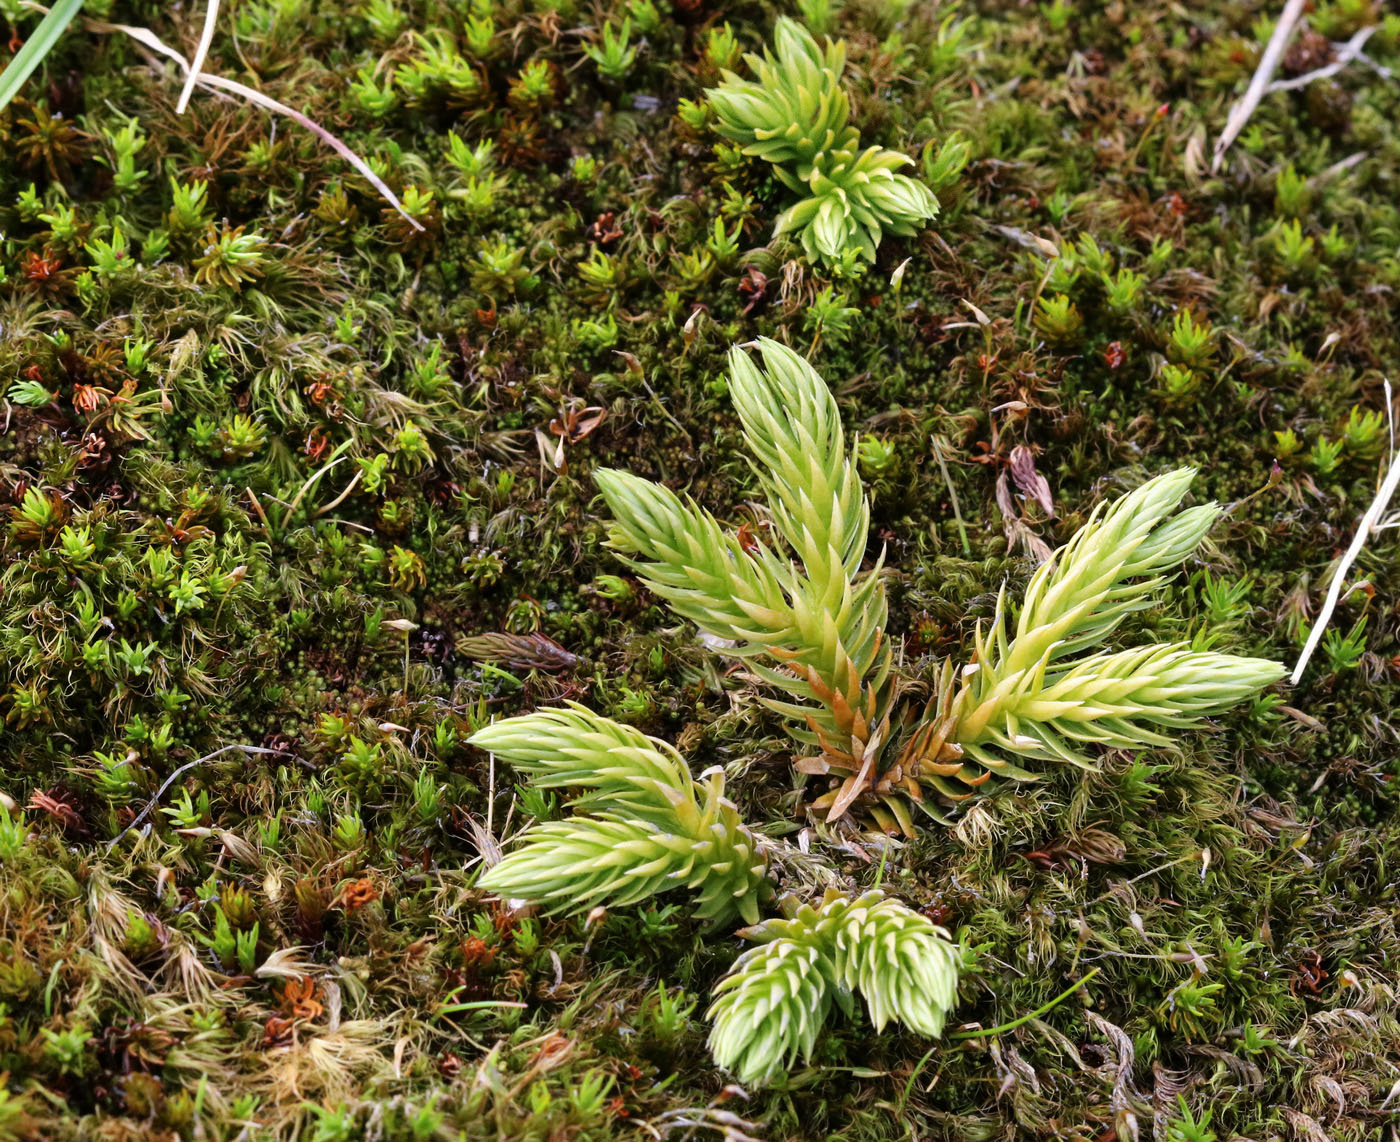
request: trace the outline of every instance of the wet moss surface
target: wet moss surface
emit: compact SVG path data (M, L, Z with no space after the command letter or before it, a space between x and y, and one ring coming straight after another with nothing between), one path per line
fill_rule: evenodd
M591 470L618 466L687 491L734 528L764 526L722 370L729 345L765 335L800 348L833 386L874 501L869 559L885 554L893 630L911 674L968 649L973 628L1103 501L1170 467L1199 466L1194 496L1233 505L1201 556L1125 631L1293 661L1387 458L1387 381L1400 358L1400 136L1400 23L1374 3L1316 3L1279 76L1304 76L1366 27L1365 58L1263 102L1215 175L1210 148L1258 61L1275 13L1261 4L809 4L804 19L848 40L851 115L866 140L907 152L927 178L950 137L968 142L967 166L938 190L942 214L915 238L886 238L874 265L833 272L770 233L791 195L765 164L728 148L687 104L772 31L774 9L688 0L556 6L273 0L225 6L206 69L254 87L338 135L399 196L418 230L310 130L229 94L201 89L180 115L178 69L114 25L145 27L184 54L199 40L203 10L96 3L0 119L0 503L6 516L0 588L0 733L8 814L0 826L0 1137L430 1139L667 1137L1373 1139L1395 1129L1400 831L1394 808L1400 687L1400 530L1375 534L1304 680L1162 750L994 789L910 842L817 827L805 818L789 740L753 684L640 587L609 552ZM680 900L568 921L515 913L472 886L481 866L526 820L559 811L463 740L486 721L566 698L677 743L697 770L722 764L747 819L811 852L783 871L792 892L881 883L977 949L955 1018L970 1029L1019 1019L1098 968L1069 1000L1005 1033L940 1043L841 1019L806 1066L763 1091L739 1091L708 1061L704 1006L740 943L694 924ZM635 58L608 64L601 34L626 20ZM17 39L36 16L1 4Z

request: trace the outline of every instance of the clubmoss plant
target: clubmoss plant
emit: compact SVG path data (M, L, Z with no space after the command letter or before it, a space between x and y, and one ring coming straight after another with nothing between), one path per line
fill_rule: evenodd
M863 995L876 1032L895 1019L930 1037L938 1037L955 1000L961 954L944 930L876 889L854 898L832 889L817 908L787 898L784 918L758 922L758 905L773 894L766 853L723 795L723 776L715 769L697 782L674 748L572 703L568 707L507 719L478 731L470 742L510 761L538 791L575 788L574 816L528 828L521 846L488 869L479 882L483 888L556 911L583 912L597 905L632 906L672 888L685 887L699 895L695 916L721 926L738 914L750 925L738 934L760 944L742 955L715 989L710 1044L717 1063L751 1083L764 1083L799 1056L808 1058L833 1001L851 1015L853 994Z
M1025 762L1060 762L1093 767L1092 746L1125 749L1171 746L1170 734L1236 705L1282 677L1284 668L1270 661L1155 644L1112 653L1100 649L1127 615L1153 605L1168 573L1192 554L1221 513L1214 503L1178 512L1195 472L1185 468L1157 477L1105 510L1102 505L1070 542L1036 572L1013 625L1004 587L989 632L978 631L973 662L957 673L948 662L933 679L906 678L894 670L879 565L863 570L870 510L833 399L822 378L790 348L762 339L763 370L739 347L730 352L730 387L783 550L759 540L742 541L706 512L660 486L613 469L595 475L615 519L610 542L645 583L706 634L731 644L758 676L789 697L768 702L794 722L793 737L819 751L796 761L801 772L834 777L835 785L813 803L834 821L861 799L881 825L913 832L905 797L923 805L930 790L959 801L994 775L1028 781L1040 776ZM918 713L900 697L918 682L932 682L935 697Z
M834 1000L849 1016L856 992L863 997L877 1033L895 1018L927 1037L940 1037L949 1010L955 1005L961 954L943 929L877 889L853 898L830 891L818 908L787 901L787 916L750 927L738 934L759 944L742 954L718 985L708 1014L714 1023L709 1042L716 1061L746 1082L763 1083L799 1058L809 1059Z
M695 916L721 925L737 914L752 924L758 920L758 903L772 889L766 877L766 858L732 802L725 798L723 774L712 769L698 782L676 750L633 729L573 705L498 722L474 735L471 743L505 757L543 789L569 787L591 790L574 801L575 808L588 810L563 821L541 823L526 832L523 846L488 870L480 884L506 897L529 900L557 910L578 911L598 904L628 906L680 885L699 895Z
M748 153L772 163L776 177L802 198L779 217L774 234L796 233L809 259L841 264L853 251L872 263L884 233L909 236L938 213L938 202L929 189L898 170L914 161L905 155L876 145L861 149L859 131L848 123L850 101L839 85L846 58L844 41L831 40L821 49L808 31L788 17L778 19L774 33L774 50L744 56L755 79L746 81L727 69L721 71L722 83L706 93L716 116L716 131Z

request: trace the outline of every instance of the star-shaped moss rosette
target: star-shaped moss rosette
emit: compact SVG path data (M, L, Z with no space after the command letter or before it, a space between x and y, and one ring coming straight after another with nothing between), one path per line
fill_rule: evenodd
M854 253L871 262L885 233L909 237L938 213L938 201L928 188L898 170L913 162L907 155L878 146L861 147L859 131L849 124L849 100L839 83L845 63L845 43L829 40L823 49L807 30L785 16L775 26L773 50L743 57L754 77L749 81L726 69L720 85L705 92L716 117L716 130L746 153L772 163L775 175L801 198L776 221L775 236L794 232L810 260L837 263Z

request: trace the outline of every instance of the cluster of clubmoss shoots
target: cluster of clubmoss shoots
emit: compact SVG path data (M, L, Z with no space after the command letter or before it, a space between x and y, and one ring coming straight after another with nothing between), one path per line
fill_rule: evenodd
M1195 551L1221 512L1215 503L1177 512L1194 474L1189 468L1163 474L1094 516L1033 577L1012 633L1004 587L989 634L978 631L973 662L957 673L949 662L931 679L935 697L916 713L904 699L918 681L894 669L880 565L864 570L869 513L853 454L848 453L835 401L822 378L793 350L765 338L762 369L739 347L729 357L729 386L782 549L726 531L711 514L658 485L612 469L594 476L615 518L611 543L648 586L711 637L725 641L766 682L795 698L768 703L797 723L793 737L821 751L797 760L799 772L836 777L836 785L812 804L833 822L860 801L881 826L914 834L906 801L928 808L926 791L962 801L994 774L1017 781L1038 780L1030 761L1095 765L1084 746L1135 749L1173 744L1163 730L1181 730L1252 697L1285 674L1280 664L1169 643L1113 652L1102 648L1126 616L1154 605L1169 573Z
M573 789L575 814L564 820L543 822L526 829L518 847L490 867L477 883L509 900L558 912L589 913L593 908L634 906L662 892L683 888L696 897L692 915L719 927L739 915L751 926L738 933L760 945L744 953L715 989L710 1044L716 1062L746 1082L764 1083L799 1056L808 1059L834 1000L850 1016L852 994L864 995L877 1032L895 1018L921 1034L937 1038L955 1001L961 954L945 932L912 910L874 890L855 898L829 890L818 910L785 899L788 918L758 922L759 905L773 894L765 851L723 794L723 772L712 768L697 782L676 750L631 728L573 705L496 722L473 735L471 743L511 762L538 790Z

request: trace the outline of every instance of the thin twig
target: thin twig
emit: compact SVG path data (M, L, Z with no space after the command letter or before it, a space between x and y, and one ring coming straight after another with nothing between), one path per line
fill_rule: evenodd
M960 511L960 506L944 453L942 439L935 434L931 439L932 450L938 464L950 497L950 501L955 521L959 531L962 546L965 556L971 556L971 551L967 528Z
M1354 153L1326 168L1315 177L1319 181L1323 181L1353 168L1369 157L1369 153L1364 151Z
M1378 63L1363 51L1357 53L1355 58L1360 62L1368 66L1383 78L1389 79L1394 77L1394 71L1389 67Z
M947 1037L959 1041L977 1038L983 1038L1002 1033L1022 1025L1054 1008L1094 978L1102 970L1096 967L1092 969L1073 985L1054 998L1035 1010L1014 1020L990 1029L955 1033Z
M1233 107L1226 124L1215 145L1211 169L1212 174L1217 173L1223 161L1224 153L1238 136L1259 104L1302 15L1306 0L1287 0L1262 57L1243 98Z
M1305 86L1316 80L1326 78L1336 74L1348 64L1362 55L1362 49L1369 38L1379 29L1374 25L1360 29L1346 44L1338 48L1336 57L1333 62L1323 67L1293 78L1274 81L1268 85L1265 94L1298 89ZM1389 69L1384 69L1382 74L1388 77Z
M644 376L640 380L651 397L653 403L666 420L673 426L685 437L688 444L694 448L694 440L686 429L665 407L660 398Z
M187 77L177 104L176 114L184 114L203 69L212 42L219 10L219 0L208 0L204 27L198 44L189 65Z
M1088 903L1091 906L1109 898L1120 888L1128 886L1165 870L1186 862L1195 860L1201 855L1197 852L1188 854L1152 868L1125 881L1118 882L1107 891Z
M270 539L272 538L272 531L270 522L255 493L250 486L245 486L245 490L253 507L261 520L265 535Z
M320 518L336 508L353 492L364 473L364 469L358 469L347 486L336 498L313 514L313 518Z
M1389 452L1392 463L1396 457L1396 443L1397 437L1396 430L1395 407L1390 381L1386 379L1384 383L1386 398L1386 407L1388 428Z
M1400 483L1400 453L1392 456L1389 468L1374 499L1362 517L1351 543L1335 571L1322 609L1313 626L1290 680L1293 685L1297 685L1311 656L1315 650L1338 603L1347 573L1360 554L1367 540L1385 512Z
M347 439L333 452L329 461L309 477L300 488L284 514L282 521L282 529L284 533L292 515L300 505L308 492L333 468L346 458L343 454L348 447L352 444L353 440Z
M265 755L294 756L287 751L241 744L232 744L221 748L209 754L187 763L171 773L152 798L135 818L118 833L107 845L108 850L115 846L124 835L139 825L154 808L162 796L177 779L191 769L230 751L238 750L248 754Z
M199 85L232 93L249 102L290 119L319 138L357 170L415 230L422 232L424 227L406 211L398 197L360 157L336 136L304 114L245 85L223 77L199 72L195 80ZM148 48L174 61L187 73L192 72L189 62L148 29L93 20L86 23L94 30L101 32L120 31Z

